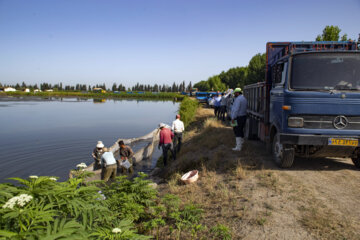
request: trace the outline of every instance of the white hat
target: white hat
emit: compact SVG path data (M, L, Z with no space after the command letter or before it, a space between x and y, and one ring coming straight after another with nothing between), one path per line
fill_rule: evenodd
M97 145L95 146L98 148L103 148L104 146L103 142L102 141L98 141Z
M165 124L163 123L159 123L159 128L165 127Z

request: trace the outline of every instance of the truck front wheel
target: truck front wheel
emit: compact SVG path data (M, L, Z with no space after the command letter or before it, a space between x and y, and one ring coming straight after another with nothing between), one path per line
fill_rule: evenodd
M356 156L358 157L352 158L352 160L354 164L357 168L360 168L360 156Z
M287 168L291 167L294 161L294 148L290 146L286 145L280 143L280 134L276 133L273 139L272 144L272 152L275 162L278 166L283 168Z

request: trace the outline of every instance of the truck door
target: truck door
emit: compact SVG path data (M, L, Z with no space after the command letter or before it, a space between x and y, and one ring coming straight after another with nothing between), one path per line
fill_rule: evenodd
M280 62L276 64L275 64L272 69L272 79L273 84L272 89L270 92L270 123L276 126L279 132L283 129L283 110L282 108L284 104L284 87L287 76L287 70L288 62Z

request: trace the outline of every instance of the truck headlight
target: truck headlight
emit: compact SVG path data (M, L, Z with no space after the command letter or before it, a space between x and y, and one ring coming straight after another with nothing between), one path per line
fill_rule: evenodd
M304 122L303 118L299 117L289 117L288 120L288 127L300 128L303 127L304 123Z

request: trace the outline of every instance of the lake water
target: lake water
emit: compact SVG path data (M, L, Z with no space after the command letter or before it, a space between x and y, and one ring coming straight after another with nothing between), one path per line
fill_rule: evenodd
M112 100L103 101L90 99L64 98L60 99L13 98L0 98L0 182L5 182L8 177L17 177L26 178L30 175L58 176L62 180L66 180L70 169L74 168L78 163L83 162L89 164L93 162L91 154L98 140L102 140L107 147L113 145L118 138L131 138L143 136L157 127L160 121L169 124L174 120L179 104L171 101ZM155 163L143 161L140 167L151 168Z

